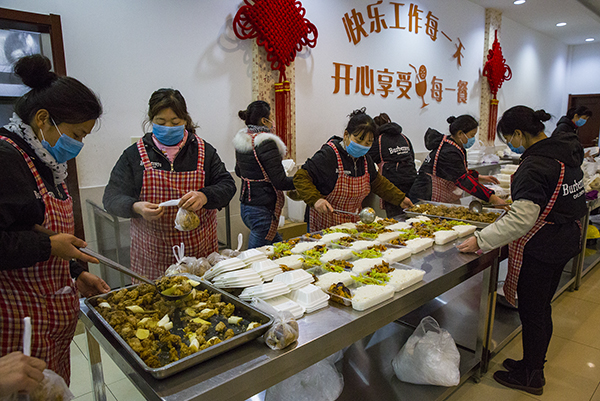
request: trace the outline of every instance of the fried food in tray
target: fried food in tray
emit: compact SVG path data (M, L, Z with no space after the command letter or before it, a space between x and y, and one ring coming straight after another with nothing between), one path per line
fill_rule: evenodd
M174 296L179 296L184 295L192 291L192 284L188 278L184 276L170 276L168 277L162 277L156 281L157 287L159 292L165 295Z
M429 203L422 203L413 206L413 207L407 210L410 212L419 213L431 216L447 217L462 220L473 221L485 223L492 223L499 217L500 213L489 212L475 213L470 211L467 207L459 206L455 206L437 205Z
M344 283L340 282L336 284L332 284L329 288L327 292L330 296L330 300L342 304L346 306L350 306L351 302L347 302L353 297L350 290Z
M221 300L222 294L209 289L199 290L193 289L188 297L175 302L166 300L157 292L155 287L148 284L142 284L136 287L126 288L112 292L105 296L90 299L91 305L142 360L149 368L159 368L216 345L233 337L260 326L261 322L248 320L248 313L237 309L233 304ZM161 286L174 285L183 287L181 281L182 277L169 277L160 282Z

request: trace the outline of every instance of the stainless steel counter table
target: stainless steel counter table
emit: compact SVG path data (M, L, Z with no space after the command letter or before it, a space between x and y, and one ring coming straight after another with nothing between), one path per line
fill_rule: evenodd
M142 371L116 341L112 342L82 301L80 316L86 327L95 400L104 400L104 388L98 343L102 346L124 373L148 400L198 400L202 399L229 400L243 400L299 372L331 354L352 344L401 317L479 273L483 272L484 287L481 297L475 366L468 368L469 375L476 374L478 365L486 368L494 306L499 254L497 250L479 256L459 253L453 244L446 244L414 255L402 263L424 269L426 273L422 282L395 294L393 299L362 312L358 312L349 307L334 304L299 319L300 337L296 343L282 351L271 351L261 340L251 342L166 379L158 380Z

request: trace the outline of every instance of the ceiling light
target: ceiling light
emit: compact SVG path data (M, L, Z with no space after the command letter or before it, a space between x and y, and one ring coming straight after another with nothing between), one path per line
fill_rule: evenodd
M595 40L594 38L588 38L584 40L587 42L591 42Z
M568 24L565 22L559 22L561 23L557 23L556 26L559 27L565 26Z
M525 3L527 1L525 0L515 0L513 3L516 5L520 5Z

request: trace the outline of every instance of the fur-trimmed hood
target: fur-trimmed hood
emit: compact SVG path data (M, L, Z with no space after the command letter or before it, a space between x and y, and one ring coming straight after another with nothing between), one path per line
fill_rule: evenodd
M234 137L232 142L234 146L235 150L241 153L248 153L252 152L252 141L247 128L242 128ZM269 140L273 140L276 144L278 149L281 156L284 157L287 151L286 146L282 140L274 134L266 132L262 132L257 135L255 139L255 146L257 146L264 142Z

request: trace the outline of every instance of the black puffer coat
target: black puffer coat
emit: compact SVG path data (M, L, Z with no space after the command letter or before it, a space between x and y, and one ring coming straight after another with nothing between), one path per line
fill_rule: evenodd
M563 133L572 133L577 134L578 129L577 125L573 123L571 119L566 116L562 116L559 120L557 124L556 129L553 131L552 136L556 134Z
M256 133L254 144L257 156L271 183L265 182L249 182L249 189L243 179L239 202L253 206L265 206L272 210L275 210L276 198L275 189L285 191L294 190L293 177L287 177L281 162L286 153L286 146L280 138L273 134L259 130L267 127L255 127ZM237 133L233 140L233 144L236 152L236 161L235 172L238 177L253 180L262 180L264 176L252 149L252 139L248 128L244 128Z
M409 192L417 176L414 160L414 150L410 141L406 136L402 134L402 127L395 123L387 123L378 128L379 135L375 140L371 148L368 153L376 164L384 161L383 167L380 173L401 190L405 193Z
M123 153L112 170L110 179L103 196L104 207L111 213L126 218L137 217L132 210L133 203L139 201L143 180L144 167L136 144L132 144ZM215 148L204 140L205 148L204 170L206 171L204 188L198 189L208 197L204 209L219 209L227 205L236 192L235 182L218 155ZM168 171L172 169L178 172L197 170L198 154L198 136L189 134L187 141L175 158L172 165L165 155L157 148L152 139L152 133L148 133L142 138L145 148L153 168Z

